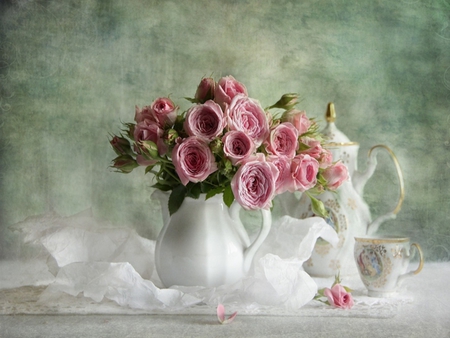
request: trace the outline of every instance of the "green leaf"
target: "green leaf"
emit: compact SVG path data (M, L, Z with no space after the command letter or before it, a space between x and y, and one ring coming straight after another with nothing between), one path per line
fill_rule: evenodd
M199 183L195 183L189 182L187 186L187 190L186 195L187 196L197 199L198 199L201 193L202 193L201 184Z
M224 203L229 207L230 207L234 200L234 195L230 185L228 185L224 188L223 199Z
M185 198L187 190L185 186L181 185L179 185L173 189L172 192L169 197L168 208L169 206L169 211L170 215L174 214L180 207L182 204Z
M156 183L151 187L158 189L162 191L168 191L172 190L172 186L165 184L160 183Z
M208 190L208 192L206 194L206 199L208 199L218 194L223 192L223 188L222 187L218 187L213 189Z

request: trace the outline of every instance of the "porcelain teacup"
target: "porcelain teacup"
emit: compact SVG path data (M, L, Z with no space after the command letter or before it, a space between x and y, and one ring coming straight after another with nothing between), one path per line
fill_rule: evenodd
M422 270L424 262L421 248L418 243L410 243L410 239L406 237L374 238L365 238L355 237L354 256L360 277L368 291L368 295L372 297L383 297L388 298L396 295L399 287L405 278L417 274ZM411 257L411 248L415 248L419 255L419 265L416 270L408 271Z

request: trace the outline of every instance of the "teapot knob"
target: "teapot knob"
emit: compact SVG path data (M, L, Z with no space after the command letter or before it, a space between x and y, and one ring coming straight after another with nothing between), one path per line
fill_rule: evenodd
M330 123L335 122L336 118L336 114L334 104L335 103L329 102L327 106L326 115L326 121Z

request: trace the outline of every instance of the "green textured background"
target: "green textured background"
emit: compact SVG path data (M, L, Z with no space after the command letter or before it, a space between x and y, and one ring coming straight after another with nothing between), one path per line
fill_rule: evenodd
M135 105L150 104L155 97L169 95L184 108L188 105L181 97L192 96L201 77L212 75L216 78L231 74L247 86L250 96L259 99L264 106L273 103L285 92L299 92L303 99L300 106L311 116L322 120L327 102L334 101L338 115L337 126L361 146L359 168L364 169L367 151L372 145L383 143L392 148L400 161L405 177L406 199L397 219L383 224L382 231L410 236L421 243L428 260L450 260L449 206L450 202L450 2L441 0L415 1L368 0L264 1L203 0L197 1L124 1L116 0L44 1L19 0L0 3L0 258L11 258L24 252L19 236L9 230L9 226L26 218L53 210L65 217L91 207L95 215L119 225L124 224L134 226L140 234L154 239L158 232L159 216L150 198L151 191L149 178L140 170L129 175L114 174L108 167L114 155L108 143L108 132L119 132L120 121L132 121ZM397 197L396 177L388 156L379 154L379 168L366 187L365 196L375 216L389 209Z

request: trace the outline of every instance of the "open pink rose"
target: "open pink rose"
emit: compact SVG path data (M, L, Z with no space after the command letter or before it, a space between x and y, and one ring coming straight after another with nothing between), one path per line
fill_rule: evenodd
M295 156L298 145L298 132L294 125L288 122L277 125L271 132L266 146L268 152L274 155L285 156L289 158L293 158Z
M322 174L326 181L327 181L327 185L330 190L335 190L345 182L348 178L348 168L342 162L338 162L324 170Z
M177 113L178 107L168 98L159 98L154 101L151 105L151 112L155 120L161 128L168 126L172 126L177 118Z
M345 309L349 309L353 307L354 303L351 293L347 292L343 286L339 284L335 284L331 289L327 288L324 289L324 295L327 297L330 304L336 307Z
M247 162L240 167L231 181L231 187L235 198L245 210L253 210L261 208L264 209L269 209L272 204L272 199L275 193L275 183L279 173L278 170L274 164L269 162L256 160Z
M311 156L316 159L319 159L323 151L323 149L319 140L313 138L307 137L302 137L299 141L309 148L301 151L301 153L310 155Z
M198 102L203 103L209 100L215 99L214 98L215 82L213 78L203 78L198 86L194 97Z
M245 86L241 83L236 80L233 76L227 76L220 79L215 87L214 100L224 108L228 104L229 104L236 95L242 94L248 96L247 90Z
M298 191L303 192L312 188L316 185L317 181L317 175L319 168L319 164L317 160L307 154L300 154L292 159L290 171L291 171L291 186L287 189L291 192Z
M288 190L291 183L291 171L290 173L291 160L284 156L269 155L267 158L267 161L272 163L278 168L279 174L276 181L276 194L280 194Z
M187 185L188 181L196 183L203 181L212 173L218 169L213 155L207 143L198 137L192 136L185 139L182 143L175 146L172 152L172 160L176 171L183 185Z
M162 138L163 134L163 130L159 127L157 123L151 120L144 120L141 122L137 123L134 129L134 140L141 149L140 142L145 141L151 141L157 145L159 155L163 155L167 152L168 148L167 146Z
M305 111L301 111L296 109L292 109L292 110L285 112L282 119L283 121L292 123L294 126L298 131L299 135L306 133L311 125L311 122L307 116Z
M223 150L226 157L231 161L233 165L237 165L244 161L252 155L256 147L252 140L245 132L239 131L228 131L222 139L223 145Z
M232 100L227 110L228 120L228 124L231 130L236 130L245 132L254 142L257 147L261 145L264 140L268 137L270 131L268 119L264 111L257 100L255 100L243 95L237 95Z
M226 124L226 120L220 106L216 103L210 100L203 104L199 104L192 107L187 112L184 124L184 128L189 136L196 136L204 140L209 142L221 135Z

